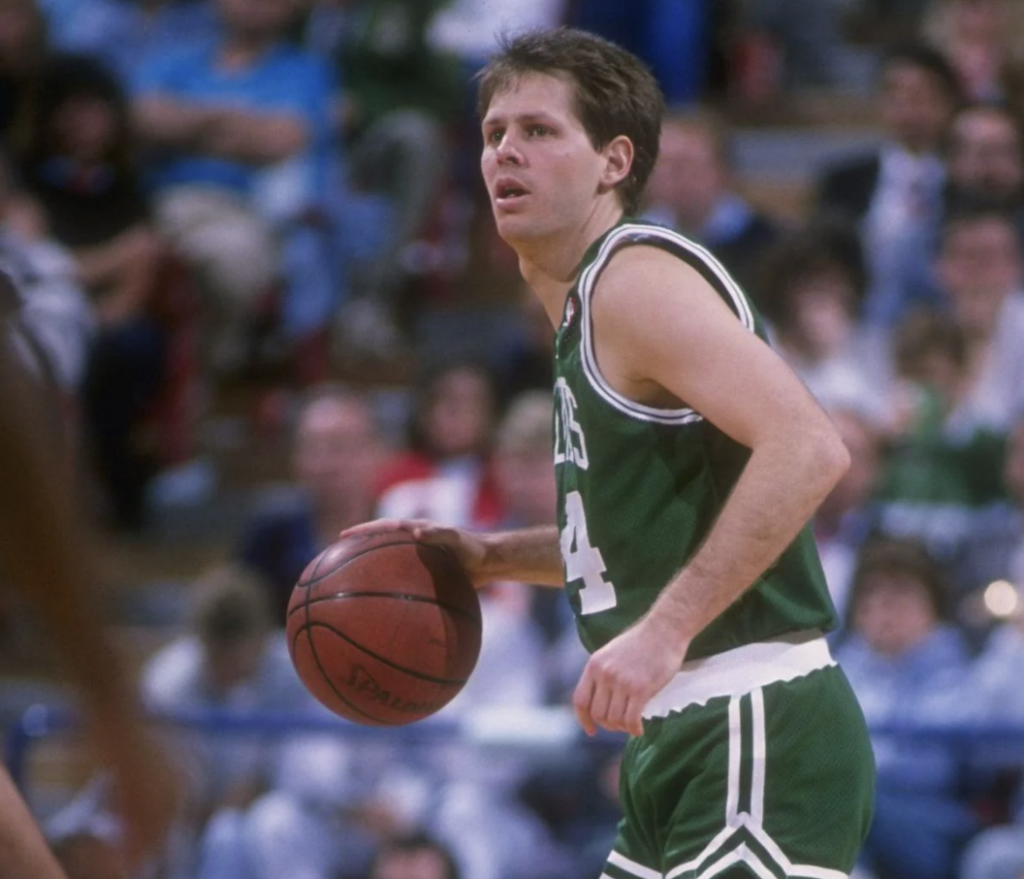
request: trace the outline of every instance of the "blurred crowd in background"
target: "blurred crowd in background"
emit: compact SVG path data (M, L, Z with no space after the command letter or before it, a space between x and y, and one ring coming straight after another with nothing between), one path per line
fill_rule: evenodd
M0 303L4 326L52 394L73 477L85 485L85 517L111 542L155 543L174 516L197 519L219 499L218 471L273 434L284 449L279 469L252 474L220 535L223 552L194 582L178 583L182 611L141 663L140 688L154 711L318 712L292 671L282 633L287 598L304 567L341 529L378 515L430 517L482 529L551 523L554 509L550 415L552 327L518 278L513 255L496 237L477 167L479 140L472 81L500 31L568 24L604 34L643 57L660 80L670 109L643 213L702 244L731 271L769 322L775 346L838 423L854 462L812 523L843 628L830 636L876 733L877 811L861 871L873 879L1022 879L1024 875L1024 214L1024 5L1009 0L189 0L0 0L0 267L16 281L20 297ZM154 876L182 879L516 879L598 875L615 833L617 750L555 733L583 662L568 607L557 592L504 582L483 591L484 650L469 686L438 720L464 723L488 715L532 744L504 750L473 736L426 749L390 736L177 737L192 793ZM106 848L118 828L106 809L103 777L45 810L47 831L73 879L112 878ZM961 728L1018 726L1020 748L994 749L984 737L907 738L896 727ZM14 666L30 638L18 608L0 603L0 654Z

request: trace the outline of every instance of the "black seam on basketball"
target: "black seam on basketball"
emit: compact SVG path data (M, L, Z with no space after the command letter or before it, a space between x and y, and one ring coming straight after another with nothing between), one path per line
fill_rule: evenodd
M306 608L310 605L333 600L355 598L383 598L431 604L467 619L471 622L480 623L480 615L454 605L429 597L397 592L361 591L346 591L333 593L312 598L307 594L304 604L289 611L288 616L297 611Z
M314 576L308 580L302 581L298 584L305 588L315 585L332 574L340 570L353 561L369 553L379 549L392 546L413 545L418 543L414 540L410 539L408 540L398 540L386 543L377 544L373 546L355 553L346 557L338 564L320 574L314 568ZM327 550L320 554L325 555Z
M393 727L394 723L375 716L365 711L356 705L338 690L319 658L317 650L311 634L312 628L309 612L309 602L310 594L307 589L303 606L306 611L306 623L300 631L305 631L307 635L307 643L321 676L339 699L353 711L377 723Z
M455 557L451 550L438 546L424 543L411 539L406 540L397 540L386 543L377 544L347 557L341 562L328 570L305 581L300 580L297 585L306 588L313 586L332 574L340 570L350 563L363 556L374 551L388 547L395 546L411 545L441 552L454 559ZM316 568L313 573L316 574Z
M313 570L311 573L314 578L318 577L318 573L320 566L324 560L326 555L326 551L319 554L315 562Z
M327 629L377 661L393 669L415 678L444 686L463 686L469 678L457 679L440 678L409 669L381 656L329 624L321 621L313 621L309 623L309 627L321 627Z
M397 721L390 721L376 716L362 709L345 696L336 686L320 660L312 636L311 631L314 626L324 626L320 623L308 623L297 633L307 632L307 641L315 662L324 680L339 699L351 709L378 724L388 726L398 725Z

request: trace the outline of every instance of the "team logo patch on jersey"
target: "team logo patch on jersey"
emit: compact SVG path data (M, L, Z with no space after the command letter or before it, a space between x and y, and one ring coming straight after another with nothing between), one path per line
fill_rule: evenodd
M571 296L567 298L563 322L563 327L567 327L571 325L576 313L576 307L574 298Z

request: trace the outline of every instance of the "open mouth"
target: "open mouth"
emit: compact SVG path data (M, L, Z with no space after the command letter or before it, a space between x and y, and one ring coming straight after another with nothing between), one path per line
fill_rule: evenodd
M499 183L496 189L496 200L501 203L509 203L528 195L528 191L524 187L517 183L510 181Z

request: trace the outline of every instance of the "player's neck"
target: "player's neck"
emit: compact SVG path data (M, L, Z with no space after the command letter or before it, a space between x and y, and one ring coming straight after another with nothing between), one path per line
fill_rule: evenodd
M524 279L539 297L553 325L557 327L561 321L566 295L576 281L586 250L599 238L620 221L623 215L622 209L617 203L612 207L600 206L582 223L563 234L555 234L525 242L516 242L514 246L519 257L519 268Z

